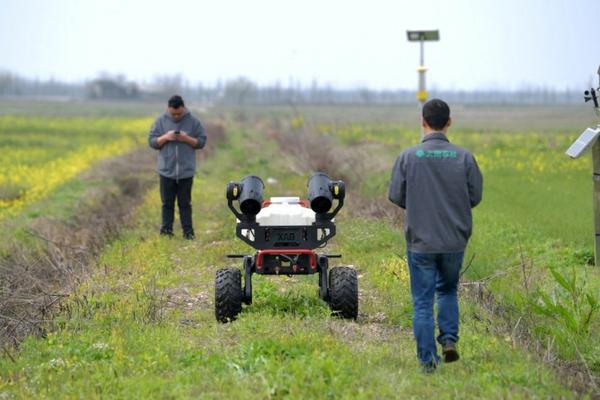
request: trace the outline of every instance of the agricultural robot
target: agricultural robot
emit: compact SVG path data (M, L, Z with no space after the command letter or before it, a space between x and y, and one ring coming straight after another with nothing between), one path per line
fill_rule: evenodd
M316 249L323 248L336 233L334 218L343 206L345 195L344 181L332 181L325 173L316 173L308 180L308 200L303 200L298 197L273 197L264 202L263 197L264 183L258 176L247 176L240 182L231 182L227 185L226 196L229 208L237 219L236 230L237 237L257 250L253 255L231 254L226 257L242 259L243 270L233 267L220 269L216 272L215 285L215 316L219 322L233 321L242 310L242 303L248 305L252 303L252 274L275 275L303 275L318 274L319 296L329 304L333 313L348 319L356 319L358 312L358 283L356 269L346 266L329 267L329 258L340 258L341 254L329 254L317 253ZM331 212L335 200L337 204ZM242 271L244 278L242 287Z

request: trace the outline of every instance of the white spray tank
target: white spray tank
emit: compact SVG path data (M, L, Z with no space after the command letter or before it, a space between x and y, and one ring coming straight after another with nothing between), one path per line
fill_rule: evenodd
M262 226L311 226L315 221L315 212L303 204L299 197L271 197L269 204L260 211L256 216L256 222Z

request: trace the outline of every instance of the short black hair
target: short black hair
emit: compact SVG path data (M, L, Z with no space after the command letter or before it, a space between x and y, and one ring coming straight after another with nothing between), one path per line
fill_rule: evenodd
M435 98L430 100L425 103L422 110L422 114L423 118L432 129L438 130L442 130L446 125L450 117L450 109L447 103L440 99Z
M168 101L168 107L176 109L185 106L184 102L181 96L179 95L174 95L170 97Z

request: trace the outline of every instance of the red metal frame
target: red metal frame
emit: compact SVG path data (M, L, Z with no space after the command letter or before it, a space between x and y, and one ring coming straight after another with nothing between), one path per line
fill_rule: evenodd
M302 205L302 206L306 208L310 208L310 202L308 200L302 199L298 203Z
M306 249L272 249L268 250L260 250L256 257L256 265L257 269L262 269L264 255L281 255L279 254L288 255L299 255L304 254L309 255L310 265L311 269L316 269L317 261L316 253L314 251Z

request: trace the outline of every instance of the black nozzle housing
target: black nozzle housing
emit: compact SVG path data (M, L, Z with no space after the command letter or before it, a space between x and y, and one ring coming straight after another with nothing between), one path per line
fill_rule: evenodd
M240 211L245 215L254 216L258 214L262 208L264 185L263 181L258 176L251 175L244 177L239 185L241 188L238 199L240 204ZM228 193L229 191L229 185L228 187Z
M308 183L308 198L311 208L315 213L320 214L326 213L332 208L333 196L330 185L331 181L329 177L325 173L317 172L310 177Z

